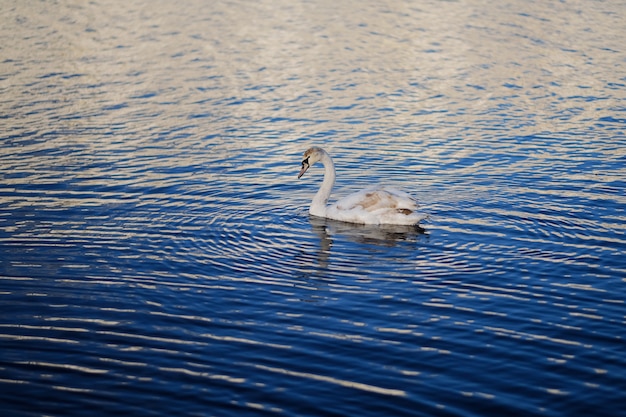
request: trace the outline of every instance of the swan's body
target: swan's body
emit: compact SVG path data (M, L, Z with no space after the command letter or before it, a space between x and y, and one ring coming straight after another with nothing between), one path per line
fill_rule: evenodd
M332 204L328 205L328 200L334 184L336 175L333 161L327 152L318 147L312 147L305 152L302 163L302 168L298 176L299 179L315 162L321 162L325 169L324 179L321 186L312 201L309 211L311 215L352 223L373 224L415 225L427 216L416 211L418 207L417 203L409 194L390 188L369 188L349 195Z

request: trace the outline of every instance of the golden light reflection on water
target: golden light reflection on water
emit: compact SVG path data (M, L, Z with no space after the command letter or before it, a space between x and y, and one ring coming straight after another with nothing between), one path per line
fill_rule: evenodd
M12 16L26 15L40 19L40 31L56 29L59 36L46 39L45 48L37 48L51 61L62 53L66 58L56 70L64 74L80 74L86 84L101 85L84 98L79 90L58 89L59 98L75 93L81 104L69 112L83 113L87 107L125 104L117 112L97 116L129 124L145 113L158 129L163 102L175 102L190 111L191 93L180 87L180 80L200 80L210 87L245 97L250 88L266 88L284 93L275 97L285 102L248 101L230 110L256 118L269 114L313 120L325 119L336 127L331 107L351 107L360 97L368 100L347 114L358 120L372 120L371 99L385 93L384 101L395 111L385 116L399 126L417 121L426 125L441 125L442 115L435 111L415 117L420 110L441 109L458 117L457 127L440 126L441 136L456 136L459 126L475 127L484 115L497 121L494 105L503 98L515 96L518 111L527 115L517 130L520 135L542 131L566 130L589 120L597 120L604 113L584 97L590 94L615 101L606 84L614 78L623 33L616 14L607 13L600 6L581 14L576 12L584 7L577 2L558 5L510 2L495 5L480 3L439 2L436 9L395 2L382 5L372 3L362 6L377 19L365 21L347 5L298 3L286 7L270 4L222 10L219 19L189 19L164 7L147 7L148 3L111 7L103 17L93 4L78 6L70 19L54 14L68 11L42 8L38 14L16 8ZM32 40L17 39L9 45L14 61L26 60L24 53L33 49ZM173 33L186 40L182 51L177 43L168 57L161 42ZM114 80L136 72L136 83L110 84ZM129 104L132 96L144 96L141 113ZM20 31L14 20L6 19L5 33ZM585 50L607 51L595 56L591 67ZM184 127L191 134L201 134L208 126ZM133 9L143 11L143 20L132 22ZM19 71L15 76L35 78L44 75ZM182 65L172 66L171 55L178 55ZM284 105L291 100L304 101L296 107ZM572 108L570 97L581 96ZM284 15L279 26L272 17ZM311 83L328 77L328 83ZM563 114L556 121L549 116ZM171 93L162 86L173 86ZM238 60L226 55L234 52ZM145 120L137 127L146 128Z

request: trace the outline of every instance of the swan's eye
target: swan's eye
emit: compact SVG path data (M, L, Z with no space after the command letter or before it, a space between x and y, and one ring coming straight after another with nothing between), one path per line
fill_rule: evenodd
M303 167L305 164L308 165L309 165L309 157L306 157L302 162Z

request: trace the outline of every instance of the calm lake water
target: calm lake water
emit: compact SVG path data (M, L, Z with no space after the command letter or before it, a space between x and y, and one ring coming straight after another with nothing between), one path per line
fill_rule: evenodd
M156 416L624 416L626 393L626 3L614 1L303 1L27 1L0 3L0 404L5 416L151 415ZM309 218L308 207L324 173L317 165L297 181L302 153L313 144L329 150L337 166L336 197L380 182L412 193L430 215L422 233L407 227L364 227Z

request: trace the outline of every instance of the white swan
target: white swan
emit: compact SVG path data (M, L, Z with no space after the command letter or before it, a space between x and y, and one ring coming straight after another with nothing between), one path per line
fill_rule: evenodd
M321 161L325 169L324 179L320 188L314 197L309 210L311 215L352 223L369 224L415 225L428 216L416 211L418 207L417 203L409 194L390 188L369 188L349 195L330 205L326 205L334 184L336 175L334 164L329 154L320 147L311 147L304 154L302 162L302 168L299 173L298 179L316 162Z

